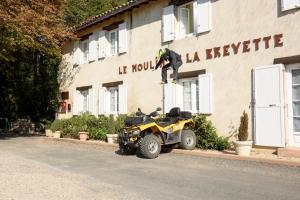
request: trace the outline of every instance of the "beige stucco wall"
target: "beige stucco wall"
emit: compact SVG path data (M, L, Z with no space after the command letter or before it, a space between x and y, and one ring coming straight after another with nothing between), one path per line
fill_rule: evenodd
M300 45L296 45L300 39L300 10L293 10L285 12L280 11L279 1L261 0L218 0L212 2L212 31L196 36L190 36L162 45L182 54L184 64L180 67L180 72L204 69L213 75L213 113L210 118L216 126L220 135L227 135L230 131L229 126L233 125L237 128L239 124L239 117L245 109L251 115L251 70L255 67L273 64L274 58L286 57L300 54ZM72 94L76 87L91 85L97 89L97 97L99 87L102 83L118 81L122 81L128 85L128 109L129 113L136 111L137 107L141 107L145 112L149 112L158 106L162 106L162 87L159 83L161 78L159 69L154 72L150 70L132 73L131 65L150 61L154 62L156 51L162 46L161 39L161 24L162 8L167 5L167 1L157 1L141 6L114 18L106 21L99 25L90 28L81 33L83 35L92 31L98 30L102 27L124 18L128 22L132 19L128 35L128 52L118 56L113 56L74 68L69 64L70 70L77 72L71 84L62 89L70 92L70 102L72 102ZM205 50L211 48L244 41L274 35L283 34L283 46L274 48L272 39L268 50L261 42L259 51L254 51L254 43L249 44L250 52L244 53L240 51L237 55L233 55L232 49L229 49L231 55L210 60L206 60ZM202 61L191 63L186 63L185 54L189 53L191 57L196 50ZM73 44L69 44L64 47L65 59L69 59ZM118 67L127 65L127 75L119 75ZM67 117L72 114L68 115L58 117Z

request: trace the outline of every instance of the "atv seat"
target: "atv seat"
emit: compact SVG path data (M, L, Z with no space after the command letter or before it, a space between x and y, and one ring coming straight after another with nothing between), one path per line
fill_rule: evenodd
M179 107L175 107L173 108L169 111L170 112L166 114L166 117L169 118L179 117L181 112Z

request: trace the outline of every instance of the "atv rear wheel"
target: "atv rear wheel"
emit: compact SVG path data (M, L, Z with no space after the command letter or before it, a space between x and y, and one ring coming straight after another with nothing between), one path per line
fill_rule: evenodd
M195 133L191 130L182 130L181 137L181 142L179 144L180 148L189 150L193 150L195 148L196 142L196 138Z
M152 134L146 136L140 140L140 144L139 147L141 155L145 157L146 158L152 159L157 157L159 154L161 150L161 144L159 138Z

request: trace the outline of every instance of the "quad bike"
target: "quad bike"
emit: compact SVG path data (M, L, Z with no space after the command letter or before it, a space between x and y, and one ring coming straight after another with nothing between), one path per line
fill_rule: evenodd
M142 156L146 158L156 158L159 154L161 150L161 146L173 146L178 143L181 148L191 150L195 148L196 142L196 137L194 132L190 128L194 125L191 112L181 112L180 108L176 107L171 109L169 113L166 114L166 117L160 120L156 120L153 118L159 116L158 112L162 109L157 107L156 111L152 112L147 115L142 113L140 109L136 112L137 117L127 117L125 120L125 127L119 135L119 144L120 152L127 154L134 154L138 149Z

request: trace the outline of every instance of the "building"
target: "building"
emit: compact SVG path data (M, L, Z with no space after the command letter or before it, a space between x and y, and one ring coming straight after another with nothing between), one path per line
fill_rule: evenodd
M150 112L160 105L166 113L171 107L178 106L185 110L208 115L217 128L220 135L229 135L233 128L239 127L239 118L244 110L249 114L251 131L256 146L264 146L280 147L291 146L300 146L300 46L298 42L300 38L300 0L243 0L198 0L194 1L184 0L135 0L85 21L74 28L80 40L67 43L63 48L62 77L63 83L61 87L64 105L58 114L59 118L69 117L87 111L95 115L104 114L121 114L135 112L139 106L144 112ZM184 63L179 70L180 81L177 85L170 83L160 86L161 70L153 71L156 59L157 50L162 47L169 48L181 54ZM173 77L170 69L168 77Z

